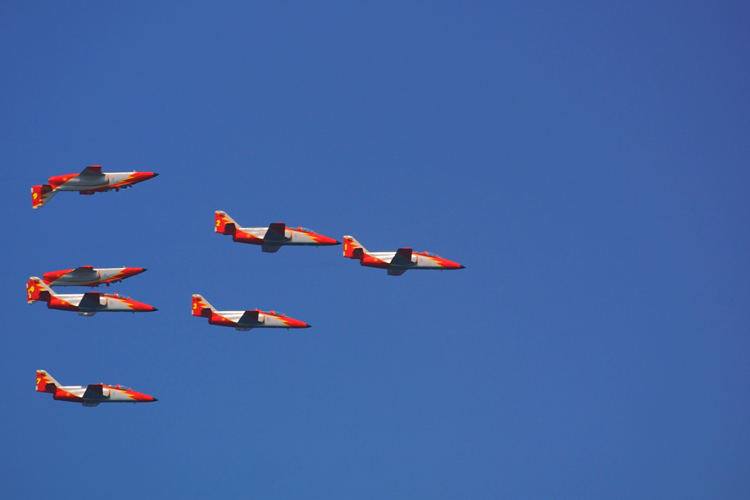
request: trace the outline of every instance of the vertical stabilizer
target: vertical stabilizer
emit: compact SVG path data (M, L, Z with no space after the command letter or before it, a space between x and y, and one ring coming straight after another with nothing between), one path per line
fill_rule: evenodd
M194 294L192 297L192 315L195 316L211 317L212 312L215 310L212 305L199 294Z
M355 238L349 235L345 235L343 238L343 256L348 258L357 259L362 259L364 255L367 251Z
M223 211L215 211L215 232L222 234L231 235L235 234L237 227L237 225L235 221Z
M56 294L38 277L31 277L27 283L26 287L27 289L27 302L32 303L38 300L49 302L50 298Z
M31 190L32 202L32 208L37 209L44 205L47 202L56 194L56 190L49 184L40 185L32 186Z
M55 393L57 387L60 387L60 384L51 376L44 370L37 370L36 375L36 392L44 392Z

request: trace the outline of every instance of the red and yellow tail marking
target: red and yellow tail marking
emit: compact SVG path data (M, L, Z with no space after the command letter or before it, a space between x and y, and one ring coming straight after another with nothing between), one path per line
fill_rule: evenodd
M56 387L54 382L48 374L44 372L38 370L36 373L36 392L43 392L56 393ZM52 386L48 388L48 384L52 384Z

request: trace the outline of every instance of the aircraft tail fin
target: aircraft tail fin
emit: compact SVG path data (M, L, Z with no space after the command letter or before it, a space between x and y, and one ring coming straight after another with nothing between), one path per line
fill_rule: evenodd
M236 223L226 212L220 211L215 211L215 232L222 234L229 235L235 234L237 227Z
M216 311L211 304L199 294L193 294L192 299L192 315L197 316L210 317L213 311Z
M355 238L349 235L345 235L343 238L343 253L344 257L355 259L362 259L364 255L367 251Z
M60 387L60 384L50 375L44 370L36 370L36 392L46 392L55 393L57 387Z
M32 200L32 208L37 209L41 207L45 204L56 194L56 190L49 184L40 185L32 186L31 190Z
M46 302L48 302L55 294L50 287L45 284L39 277L31 277L26 285L27 289L27 302L32 303L39 300Z

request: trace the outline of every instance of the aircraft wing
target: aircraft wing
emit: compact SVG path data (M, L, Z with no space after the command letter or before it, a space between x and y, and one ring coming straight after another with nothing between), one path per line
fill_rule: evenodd
M84 294L79 305L79 307L87 309L101 308L101 304L100 299L101 294L97 292L89 292Z
M279 243L289 241L289 239L285 235L285 230L286 228L284 223L272 223L269 227L265 234L263 238L265 242L270 242Z
M411 259L412 257L412 248L399 248L394 256L391 261L391 265L402 266L413 266L414 264Z
M79 175L86 177L99 177L104 175L102 172L102 167L98 165L89 166L84 169Z
M251 311L245 311L244 313L237 322L238 325L243 326L247 326L249 327L261 325L263 323L259 319L259 311L255 310Z
M94 270L92 266L81 266L72 271L68 275L77 279L83 280L86 279L98 279L98 274Z
M392 268L387 270L387 274L390 275L395 276L399 276L403 274L408 268Z
M103 388L102 384L89 384L83 396L84 400L97 400L101 399L102 400L108 398L103 393Z
M277 244L265 244L263 245L262 246L262 252L269 253L274 253L278 251L281 247L281 245Z

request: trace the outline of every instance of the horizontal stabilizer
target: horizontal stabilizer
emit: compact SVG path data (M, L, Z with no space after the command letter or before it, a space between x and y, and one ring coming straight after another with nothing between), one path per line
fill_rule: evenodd
M414 264L411 259L412 259L412 248L399 248L391 261L391 265L402 266L413 266Z
M104 175L102 172L102 167L98 165L92 165L94 166L89 166L84 169L79 175L87 177L99 177Z
M263 239L267 242L285 242L290 240L285 235L285 230L286 228L285 223L271 223Z

